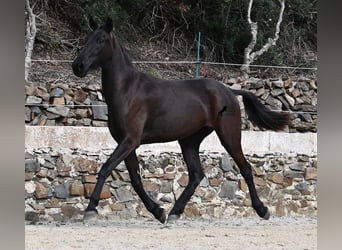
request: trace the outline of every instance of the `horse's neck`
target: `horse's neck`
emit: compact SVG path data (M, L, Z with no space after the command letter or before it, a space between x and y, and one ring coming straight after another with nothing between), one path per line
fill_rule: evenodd
M102 84L103 92L105 96L106 100L108 100L115 95L120 95L121 90L125 87L126 81L131 74L136 70L128 57L121 48L113 54L111 61L110 61L102 67Z

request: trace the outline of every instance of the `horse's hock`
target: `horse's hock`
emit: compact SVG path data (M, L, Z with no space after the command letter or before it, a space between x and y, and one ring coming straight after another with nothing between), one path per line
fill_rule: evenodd
M105 128L41 127L26 127L25 184L25 217L27 221L81 221L90 195L96 183L96 175L102 165L111 153L115 144ZM247 160L252 164L255 184L260 198L270 209L272 216L304 216L317 214L316 184L317 180L317 147L316 134L312 133L299 134L295 133L249 132L244 131L242 135ZM218 145L212 136L202 143L200 156L205 176L186 207L183 216L191 218L226 218L230 216L257 216L252 208L247 186L233 160ZM187 168L176 144L168 143L147 146L138 151L140 169L144 187L148 194L166 209L170 210L188 182ZM98 208L101 217L111 219L148 218L153 217L146 209L133 189L124 162L108 178L101 193L101 198ZM93 137L101 138L101 145L92 145L77 133L78 129L93 129ZM45 133L49 133L49 140L43 140Z

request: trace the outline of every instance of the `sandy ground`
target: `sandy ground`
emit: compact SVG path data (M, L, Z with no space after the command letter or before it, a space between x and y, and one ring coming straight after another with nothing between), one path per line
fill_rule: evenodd
M54 223L38 225L25 225L25 249L59 249L63 250L74 249L149 249L224 249L273 249L271 250L282 249L300 250L309 249L317 249L317 218L306 218L280 217L271 219L267 221L256 218L232 218L221 220L195 220L193 221L182 219L172 224L161 224L154 220L100 221L85 225L81 223L59 224Z

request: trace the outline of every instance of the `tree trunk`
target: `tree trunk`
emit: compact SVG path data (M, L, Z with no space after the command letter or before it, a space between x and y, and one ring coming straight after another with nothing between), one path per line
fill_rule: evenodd
M260 56L266 52L267 52L270 47L275 45L279 37L280 27L282 21L284 9L285 9L285 0L278 0L281 5L281 7L276 27L275 33L273 38L268 38L268 42L265 44L263 46L260 50L256 51L253 52L253 50L257 41L257 39L258 27L257 22L252 22L251 17L251 11L253 3L253 0L250 0L249 3L247 16L248 22L250 26L251 31L252 39L249 45L245 48L244 55L244 63L240 68L247 79L250 72L250 65Z
M25 42L25 81L26 83L28 81L28 77L29 71L31 67L31 58L34 45L35 38L37 30L36 27L36 17L31 7L30 6L29 0L26 0L25 7L25 8L27 12L26 27Z

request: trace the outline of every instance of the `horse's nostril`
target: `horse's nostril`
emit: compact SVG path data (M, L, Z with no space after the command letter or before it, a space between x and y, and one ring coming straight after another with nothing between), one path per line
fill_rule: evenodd
M80 63L78 66L79 73L80 71L81 73L84 69L84 67L83 63Z
M73 71L75 75L81 77L85 75L86 68L84 64L85 63L79 62L77 60L73 62L72 67Z

